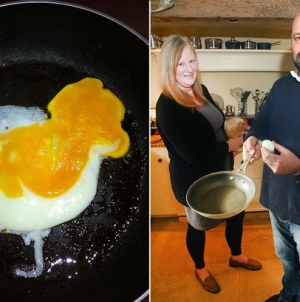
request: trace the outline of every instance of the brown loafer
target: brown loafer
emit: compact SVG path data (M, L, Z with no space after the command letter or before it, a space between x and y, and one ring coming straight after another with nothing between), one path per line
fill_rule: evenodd
M247 263L237 261L230 258L229 261L229 266L232 267L241 267L245 268L249 270L260 270L262 267L261 263L252 259L248 258Z
M220 287L216 281L212 276L211 273L208 277L207 276L203 282L199 275L196 269L195 271L195 275L196 279L200 281L201 286L207 291L211 293L216 293L220 292Z

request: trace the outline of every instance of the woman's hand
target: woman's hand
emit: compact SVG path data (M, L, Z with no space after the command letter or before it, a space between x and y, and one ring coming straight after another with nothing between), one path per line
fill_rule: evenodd
M237 138L229 138L231 139L227 140L227 145L228 143L229 148L228 152L236 151L242 146L243 142L243 137L241 136Z

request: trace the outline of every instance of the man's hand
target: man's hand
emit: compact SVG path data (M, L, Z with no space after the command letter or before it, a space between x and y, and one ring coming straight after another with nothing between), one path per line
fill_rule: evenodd
M300 169L300 159L292 152L288 149L279 144L278 144L273 141L272 142L277 152L273 153L262 147L261 149L261 153L263 161L268 165L275 174L292 174L296 172Z
M259 159L260 157L261 159L261 141L259 141L256 137L252 136L251 136L244 142L243 147L243 159L245 159L248 153L252 153L253 154L251 159L249 163L250 164L254 163L254 161Z

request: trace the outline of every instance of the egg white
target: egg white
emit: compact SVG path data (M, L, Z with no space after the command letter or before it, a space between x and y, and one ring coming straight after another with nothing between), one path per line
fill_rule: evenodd
M101 146L96 145L91 149L88 162L81 175L79 180L68 191L61 195L53 198L45 198L37 195L33 192L23 185L24 193L22 197L8 198L0 191L0 230L26 232L47 229L72 219L82 212L92 201L96 193L98 179L101 162L105 158L99 155L99 150Z
M88 207L96 193L100 167L104 157L100 155L114 151L118 146L118 141L109 146L93 145L90 150L88 161L80 176L79 180L66 192L56 197L50 198L45 198L34 193L23 184L21 184L23 189L23 196L19 197L10 198L6 196L0 190L0 232L7 232L18 233L45 230L70 220L76 217ZM47 117L41 110L36 107L27 108L15 106L2 106L0 109L0 116L6 116L7 120L6 124L11 128L27 125L44 121ZM1 131L6 131L6 127Z
M120 141L118 140L111 145L95 145L90 148L89 155L87 163L80 176L78 181L67 191L59 196L47 198L38 195L22 184L23 196L19 197L8 197L0 191L0 233L7 234L16 234L21 236L25 245L29 245L33 242L35 266L32 270L24 270L20 268L15 269L15 275L26 278L38 277L42 273L44 268L43 245L43 238L49 236L52 227L74 219L90 205L96 194L101 164L104 158L101 154L108 154L116 150L120 146ZM48 117L46 113L37 107L25 107L9 105L5 106L0 106L0 133L4 132L16 127L27 126L36 123L43 123Z
M41 122L48 118L47 114L43 110L38 107L27 107L11 105L0 106L0 132L6 131L10 129L15 127L22 126L31 125L32 123Z

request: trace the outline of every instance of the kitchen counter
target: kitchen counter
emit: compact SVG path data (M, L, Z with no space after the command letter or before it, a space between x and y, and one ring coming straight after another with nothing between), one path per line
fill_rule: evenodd
M165 147L165 146L162 140L161 141L153 143L151 143L151 148L161 148Z
M160 136L161 135L151 135L150 142L151 140L151 147L165 147L164 143Z

